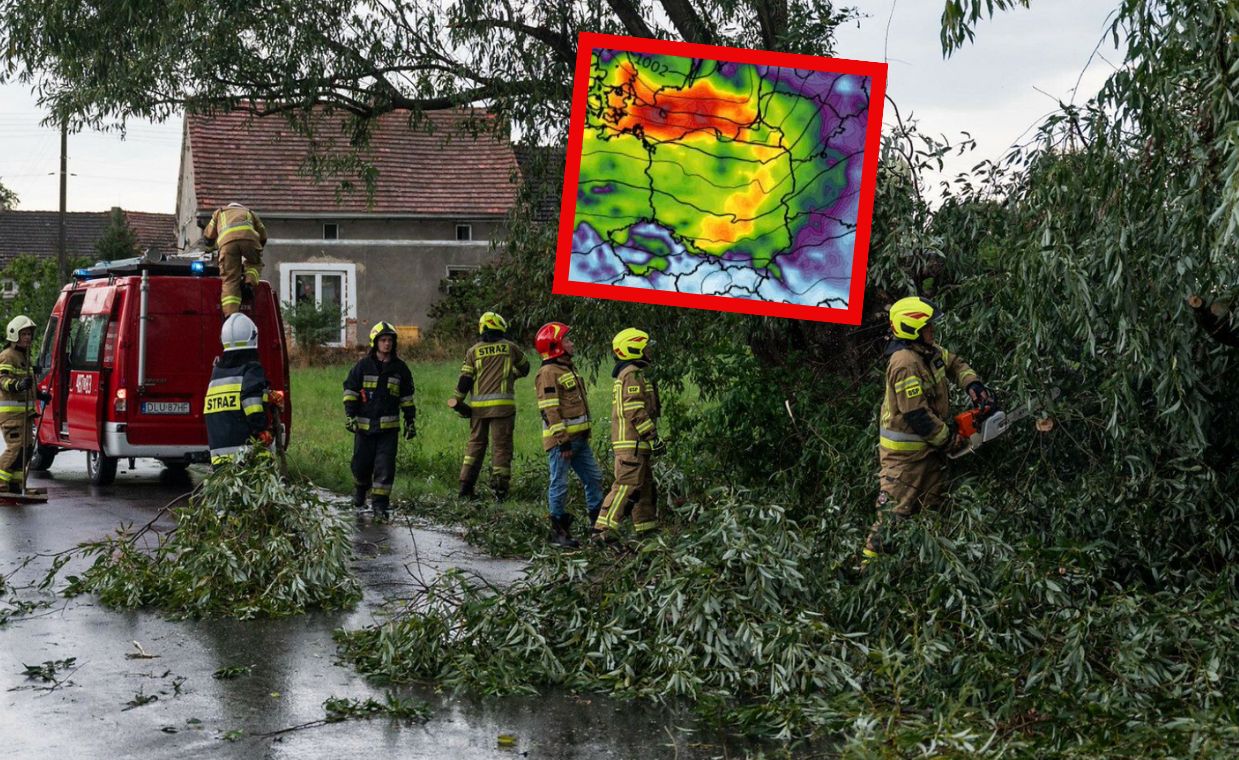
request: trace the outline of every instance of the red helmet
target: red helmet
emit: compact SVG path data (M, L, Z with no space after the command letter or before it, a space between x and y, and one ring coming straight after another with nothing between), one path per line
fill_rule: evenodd
M535 348L544 360L551 359L564 355L563 340L570 330L569 326L560 322L550 322L541 327L536 335L535 342Z

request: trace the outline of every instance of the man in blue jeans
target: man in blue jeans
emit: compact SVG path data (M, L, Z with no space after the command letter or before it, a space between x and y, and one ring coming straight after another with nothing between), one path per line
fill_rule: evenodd
M543 360L536 379L536 390L540 414L543 422L542 439L544 448L547 452L550 476L548 494L552 544L565 549L580 546L569 531L574 518L565 510L569 468L576 472L584 487L590 526L596 520L603 500L602 473L590 446L590 421L585 384L572 363L573 341L568 337L569 327L561 322L552 322L543 326L536 335L535 346Z

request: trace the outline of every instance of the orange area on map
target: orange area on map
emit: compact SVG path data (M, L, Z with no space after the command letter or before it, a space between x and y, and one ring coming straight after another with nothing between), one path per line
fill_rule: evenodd
M610 107L623 111L614 122L615 128L622 131L639 127L647 138L659 141L680 140L696 131L715 140L716 135L735 139L758 117L749 95L738 95L718 89L707 80L699 80L687 88L657 91L644 81L634 65L625 61L618 68L619 77L633 99L615 97L615 93L608 99Z

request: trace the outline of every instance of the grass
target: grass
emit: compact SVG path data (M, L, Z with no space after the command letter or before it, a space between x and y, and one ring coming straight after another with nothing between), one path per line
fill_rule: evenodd
M400 440L393 500L420 503L439 502L456 493L461 462L470 424L445 407L458 379L459 360L410 362L414 378L418 436L411 441ZM353 435L345 430L341 385L351 365L339 365L292 370L293 427L288 459L290 474L336 492L347 493L353 488L350 467ZM537 409L533 380L541 361L536 354L530 354L531 374L516 382L517 408L511 499L518 509L545 512L546 460L541 444L541 422ZM611 470L608 450L611 379L605 370L595 377L583 372L590 389L590 409L593 416L593 443L605 473ZM478 485L483 491L489 479L489 449ZM574 479L569 503L581 504L579 486Z

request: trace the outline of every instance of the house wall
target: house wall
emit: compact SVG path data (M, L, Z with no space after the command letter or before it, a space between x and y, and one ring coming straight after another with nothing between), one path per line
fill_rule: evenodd
M180 168L180 182L178 188L176 213L177 235L177 245L180 251L186 251L192 245L200 240L201 232L196 223L197 198L194 188L194 176L191 143L183 134ZM183 132L187 128L183 126Z
M427 240L312 241L271 237L264 252L264 278L273 284L281 303L292 299L291 286L294 273L320 271L330 274L342 271L347 281L343 289L346 302L354 292L357 303L346 304L346 312L351 311L355 318L346 340L354 345L364 343L370 326L383 319L399 326L417 326L424 332L430 328L429 309L440 298L439 285L448 275L448 267L477 267L494 256L489 241L466 242Z

